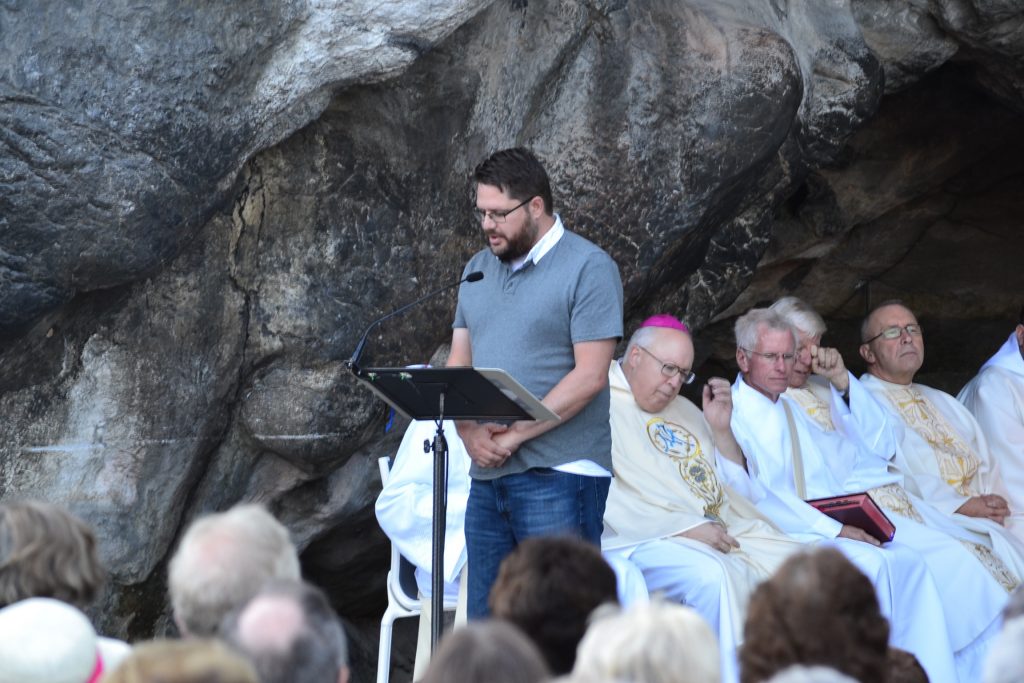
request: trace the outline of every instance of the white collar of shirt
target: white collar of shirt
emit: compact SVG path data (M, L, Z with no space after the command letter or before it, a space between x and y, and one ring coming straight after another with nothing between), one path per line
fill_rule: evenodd
M510 265L513 273L532 261L535 266L547 252L548 253L562 237L565 231L559 215L555 213L555 221L553 225L535 245L531 249L526 255L518 259L513 260Z

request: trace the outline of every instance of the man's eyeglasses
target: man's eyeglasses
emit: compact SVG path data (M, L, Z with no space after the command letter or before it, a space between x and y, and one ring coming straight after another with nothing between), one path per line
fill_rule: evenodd
M636 344L637 347L649 355L661 365L660 369L663 376L671 378L681 374L682 380L682 384L687 385L691 384L694 380L696 376L691 370L685 370L674 364L670 363L666 363L657 357L643 346Z
M501 211L487 211L476 208L473 210L475 215L481 223L489 217L495 224L503 224L511 213L529 203L532 199L532 197L510 209Z
M924 333L921 324L909 324L905 326L891 326L884 329L878 334L862 343L867 344L881 337L887 340L894 340L900 338L904 330L911 336L920 336Z
M741 347L748 354L760 356L773 365L781 358L786 365L793 364L795 361L796 354L791 352L787 353L771 352L765 353L752 350Z

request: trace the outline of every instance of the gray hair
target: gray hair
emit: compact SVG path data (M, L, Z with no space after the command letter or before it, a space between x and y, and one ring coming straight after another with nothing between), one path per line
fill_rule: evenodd
M220 628L221 637L247 658L257 670L261 683L335 683L342 668L347 666L348 655L346 638L341 624L323 592L314 586L300 581L275 580L265 585L256 596L245 605L232 611L225 619ZM243 633L239 623L243 616L257 600L278 597L291 601L302 615L302 623L297 630L284 639L287 644L284 649L261 642L250 633Z
M768 308L754 308L738 318L734 328L737 347L750 351L755 349L762 330L779 330L789 332L793 339L795 348L798 340L793 326L779 313Z
M580 644L573 674L584 679L602 680L643 681L647 683L717 683L720 679L719 649L716 636L701 616L690 607L656 600L650 603L634 605L628 609L606 616L595 613L592 623Z
M827 329L825 321L812 307L802 300L794 296L788 296L779 299L770 306L770 310L777 312L782 316L794 327L810 336L819 336L824 334Z
M624 357L628 357L634 347L638 346L647 347L651 345L655 337L657 328L652 326L647 327L641 327L636 330L630 338L624 353Z
M252 504L241 504L221 513L210 514L197 520L189 527L169 565L169 590L174 616L180 627L190 635L214 635L223 617L231 610L254 596L268 580L279 578L299 580L300 570L297 553L286 528L261 506Z
M466 625L446 634L419 683L541 683L550 679L550 674L541 653L535 644L515 626L508 622L495 619L471 621Z

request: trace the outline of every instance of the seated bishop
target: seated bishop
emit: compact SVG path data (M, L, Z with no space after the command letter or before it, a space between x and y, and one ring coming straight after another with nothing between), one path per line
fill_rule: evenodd
M1008 502L1011 515L1006 520L1007 527L1019 539L1024 540L1024 307L1022 307L1018 324L1004 344L982 367L978 374L962 389L957 398L973 414L986 438L993 458L998 463L1003 487L1002 491Z
M718 451L742 464L742 456L730 431L731 397L727 380L712 378L704 388L704 412L678 393L682 385L692 380L693 346L686 327L672 316L660 315L646 320L630 339L624 357L610 365L611 406L610 411L614 471L604 517L605 531L601 542L606 554L621 553L642 570L650 591L695 608L718 633L723 681L737 681L736 649L740 643L748 598L757 584L770 576L788 556L803 549L803 544L783 534L738 493L723 485L716 474L715 455Z

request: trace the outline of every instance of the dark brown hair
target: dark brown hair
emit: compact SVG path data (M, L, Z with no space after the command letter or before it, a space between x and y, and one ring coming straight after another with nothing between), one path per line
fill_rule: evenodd
M557 675L572 671L578 645L587 628L589 618L594 609L605 603L617 603L617 584L614 572L604 559L596 546L572 537L535 537L527 539L503 560L489 597L489 605L494 616L511 622L535 642L543 654L551 670Z
M553 200L548 176L542 164L530 150L523 148L511 148L496 152L479 164L474 171L473 179L476 183L496 187L513 199L525 201L537 196L541 197L544 203L545 213L552 214Z
M871 582L845 557L833 548L795 555L786 561L774 576L756 589L751 597L744 629L744 643L740 650L741 683L751 683L764 680L794 664L828 666L857 680L885 683L889 628L888 622L882 614Z
M928 675L914 654L904 650L890 647L887 656L888 683L929 683Z

